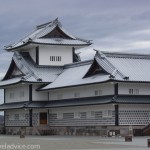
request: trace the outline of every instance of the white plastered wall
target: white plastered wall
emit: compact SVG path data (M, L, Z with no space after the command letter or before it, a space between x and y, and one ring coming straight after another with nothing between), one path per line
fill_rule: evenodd
M72 63L73 58L72 57L72 47L68 46L69 47L61 46L53 46L43 45L41 46L40 44L39 49L39 65L46 65L59 66L63 66L65 64ZM61 56L61 61L50 61L50 56Z
M62 94L62 99L76 98L74 97L74 93L79 93L80 97L91 97L95 96L95 90L99 90L97 91L101 90L102 92L102 96L107 95L113 95L114 93L114 85L109 83L105 83L103 84L99 84L91 85L76 87L61 89L57 90L53 90L49 92L49 99L52 100L58 100L58 95Z
M146 83L119 83L118 86L118 94L123 94L128 95L129 93L129 89L139 89L139 95L150 95L150 84Z
M48 99L48 92L40 92L35 90L41 86L37 84L36 84L32 86L32 100L35 101L47 101Z
M11 87L5 89L5 97L6 95L5 99L5 103L19 102L28 101L29 101L29 85L21 84L19 84L19 85Z

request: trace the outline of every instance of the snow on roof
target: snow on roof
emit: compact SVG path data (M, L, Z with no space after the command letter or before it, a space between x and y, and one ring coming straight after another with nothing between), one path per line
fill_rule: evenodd
M150 55L145 55L133 54L109 53L105 53L106 56L110 63L112 64L126 76L130 78L126 81L148 82L150 82ZM121 80L119 79L115 78L117 79L115 80Z
M41 89L42 90L56 89L68 87L79 86L91 84L95 84L100 83L112 81L123 82L150 82L150 56L148 55L131 54L115 53L101 52L97 52L95 56L94 61L89 61L79 62L62 66L51 66L47 67L41 66L36 65L31 58L28 53L23 53L15 52L13 58L13 60L18 68L23 74L21 78L7 79L0 82L0 86L8 85L17 83L21 81L24 82L28 82L49 83L49 84ZM97 63L104 71L95 74L91 74L90 76L85 76L94 62L95 60Z
M56 38L39 38L41 39L36 39L31 42L33 43L40 44L44 44L59 45L86 45L88 44L83 41L75 39L70 39Z
M75 37L69 33L63 28L61 24L58 20L58 18L56 18L56 19L50 22L37 26L35 30L34 30L24 38L20 40L20 41L16 43L5 47L5 50L9 50L16 49L20 47L24 46L31 43L36 43L34 42L41 44L45 43L48 44L60 44L59 42L53 39L52 40L48 40L44 39L42 40L41 38L50 33L57 27L66 35L68 36L70 40L64 40L63 39L62 44L67 45L67 44L74 45L72 44L77 45L89 45L93 44L88 40L86 40L80 39Z
M131 54L110 53L102 52L98 52L95 56L95 60L103 70L104 70L109 74L106 74L103 72L90 76L84 78L84 75L87 73L91 66L91 64L88 64L80 65L64 69L62 73L58 76L56 80L43 88L41 89L44 90L53 89L69 87L74 86L78 86L82 85L99 83L111 81L132 82L150 82L150 56L145 55Z
M62 71L63 69L63 67L57 66L43 67L45 66L40 67L34 63L32 59L27 52L25 53L23 53L15 52L12 59L15 63L18 68L22 73L23 74L19 77L18 77L7 79L6 76L4 77L3 81L0 82L0 86L3 86L13 84L20 82L29 82L44 83L48 83L53 82ZM10 74L9 69L8 70L6 74ZM9 66L11 66L10 69L11 70L12 65Z

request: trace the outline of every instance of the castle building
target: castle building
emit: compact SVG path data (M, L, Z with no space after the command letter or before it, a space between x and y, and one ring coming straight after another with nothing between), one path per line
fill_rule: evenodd
M9 52L14 52L10 66L5 76L0 82L0 88L4 90L4 104L0 105L0 110L4 112L6 133L18 134L20 127L26 127L27 134L51 134L74 135L125 135L131 132L134 134L140 134L141 129L150 123L150 55L102 52L97 50L93 60L82 61L77 53L76 55L76 50L86 47L92 44L90 41L75 37L66 31L62 26L59 20L57 19L41 25L36 26L35 30L17 43L5 47L5 50Z

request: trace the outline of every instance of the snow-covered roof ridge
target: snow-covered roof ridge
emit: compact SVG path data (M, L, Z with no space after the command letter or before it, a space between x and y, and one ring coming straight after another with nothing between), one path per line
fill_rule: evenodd
M77 62L76 62L69 64L64 65L64 69L72 68L86 65L92 64L93 60L92 58L92 60L88 60Z
M29 66L27 62L24 58L25 57L21 57L23 56L18 52L15 52L13 58L13 59L15 62L17 66L25 75L25 76L21 78L26 79L27 79L31 77L34 77L36 79L34 80L41 81L43 80L37 76L33 69Z
M102 51L103 54L105 54L105 56L110 57L124 58L139 59L150 59L150 54L146 54L134 53L120 52L112 52Z
M36 26L36 28L30 33L18 42L17 43L6 46L5 45L5 50L11 50L19 48L27 45L31 43L40 44L60 45L62 44L63 45L89 45L93 44L89 41L91 40L85 40L78 38L77 38L71 34L62 27L62 25L58 19L57 17L56 19L50 22L49 22ZM62 41L57 41L52 37L51 36L46 39L50 39L48 40L44 39L44 37L48 35L54 31L56 29L62 33L65 38L61 37L61 39L65 39ZM55 37L58 38L60 37Z
M95 57L94 57L97 62L104 70L110 74L110 78L115 78L117 74L124 79L126 79L130 78L125 75L117 68L108 60L105 54L98 50L94 50L96 51L96 53Z
M52 21L39 25L36 26L36 29L40 29L45 27L48 26L59 25L61 28L62 25L60 21L58 19L58 17Z

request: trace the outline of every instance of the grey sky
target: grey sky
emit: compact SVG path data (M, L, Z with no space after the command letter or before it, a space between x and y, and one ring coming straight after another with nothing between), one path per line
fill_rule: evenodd
M86 59L92 52L93 48L102 50L113 51L128 51L133 50L143 52L150 50L150 0L24 0L26 1L18 0L0 0L0 46L1 58L0 69L1 71L0 76L7 68L3 66L8 66L11 55L7 54L3 50L4 45L7 45L15 42L23 37L27 34L33 29L35 25L41 24L52 20L58 17L62 23L64 28L73 34L82 38L93 40L93 44L88 50L84 50L84 53L80 54L86 56Z

